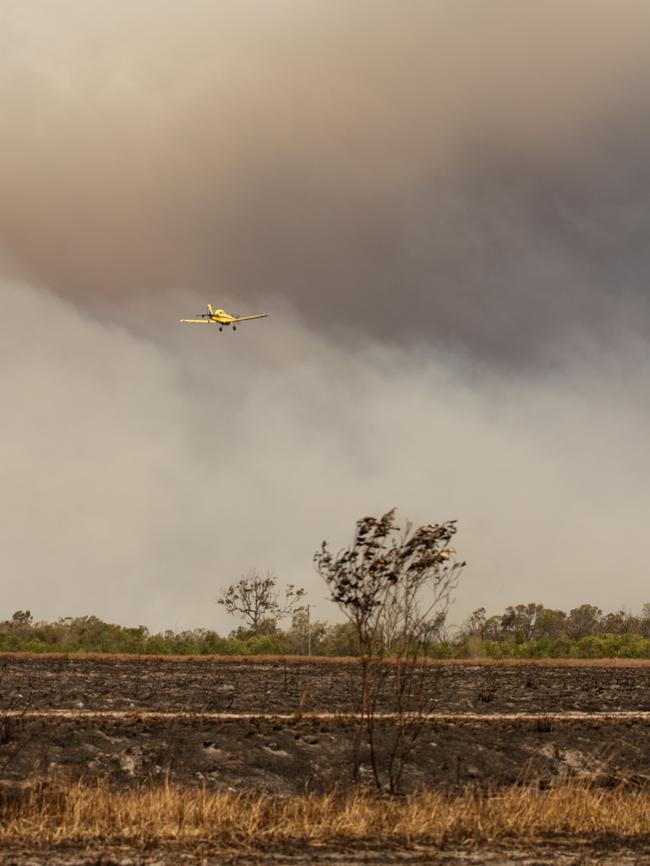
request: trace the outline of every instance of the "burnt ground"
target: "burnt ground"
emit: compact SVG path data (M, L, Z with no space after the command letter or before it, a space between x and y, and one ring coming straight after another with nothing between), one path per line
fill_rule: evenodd
M650 845L631 846L572 839L537 845L533 847L502 845L467 847L450 850L423 849L417 850L394 850L378 849L371 846L343 851L319 848L277 852L259 851L242 853L221 851L200 845L189 849L175 846L139 849L117 846L106 849L95 847L81 849L59 846L42 850L26 849L0 850L0 866L35 866L46 863L56 866L313 866L484 866L594 866L646 866L650 861Z
M305 711L345 712L354 710L359 674L358 665L323 661L230 662L226 660L162 660L158 658L26 657L0 655L0 709L154 710L173 711L230 711L242 714ZM423 670L423 683L431 708L437 712L503 713L508 712L556 713L570 711L650 711L650 665L591 664L587 665L547 664L473 664L435 663ZM389 700L379 704L378 709L392 709Z
M109 778L118 783L169 778L177 782L238 790L252 787L286 794L325 790L351 780L351 754L355 725L354 721L244 716L236 719L217 720L196 716L148 718L135 714L120 718L79 716L71 718L17 717L4 720L0 735L0 780L14 783L37 774ZM639 786L650 780L650 722L643 720L563 720L545 717L515 721L486 716L483 720L457 721L431 720L424 725L405 769L404 788L461 788L471 784L494 788L534 780L547 787L562 779L577 778L612 787L622 782ZM380 744L391 744L395 725L385 720L376 725ZM363 763L362 771L369 775L369 764Z
M26 715L4 719L0 731L0 781L15 783L34 775L62 775L78 778L106 777L117 783L169 779L180 783L239 790L253 788L286 794L325 790L351 781L351 759L355 722L348 719L284 718L245 716L221 720L197 716L146 718L134 713L122 718L84 716L53 718ZM487 716L480 720L430 720L423 728L405 768L404 789L434 788L459 789L470 784L493 788L534 781L545 787L572 777L611 787L623 782L637 786L650 781L650 721L629 719L622 723L611 719L562 720L558 717L516 720ZM380 766L386 766L382 748L391 744L396 728L390 720L376 723ZM362 772L370 781L368 757L362 754Z
M0 781L15 782L34 774L69 774L75 777L106 775L118 783L169 777L181 782L239 789L253 787L285 793L324 789L349 779L355 722L335 715L355 710L359 665L322 662L267 662L162 660L145 658L63 658L0 656ZM617 718L616 713L650 711L650 666L455 664L440 663L423 668L423 684L436 714L455 713L456 718L432 718L425 726L406 765L405 788L509 785L535 777L545 784L570 776L587 777L606 786L627 779L638 785L650 778L650 716ZM394 721L379 722L379 742L389 746L395 733ZM307 717L309 713L335 713L324 719ZM389 701L378 708L391 709Z
M286 794L326 789L349 782L355 721L335 714L353 711L358 668L346 663L259 663L126 659L0 657L0 786L9 791L35 775L109 779L120 785L169 779L177 782L238 790L252 788ZM575 777L608 787L623 784L640 788L650 782L650 716L616 716L620 712L650 712L650 666L570 665L435 664L423 674L434 711L459 714L452 718L433 717L426 723L405 768L405 790L433 787L454 790L470 785L492 788L534 782L544 787ZM306 851L265 856L270 863L419 863L622 863L649 863L650 853L644 849L600 847L575 843L563 847L465 850L427 853L397 852L389 858L375 851L340 852ZM261 859L219 854L162 851L145 854L84 851L47 852L56 864L201 862L250 864ZM36 852L0 852L0 865L42 862ZM379 741L388 747L396 729L393 721L379 721ZM362 755L362 776L370 777L367 755ZM335 713L324 719L308 713ZM528 714L518 719L503 714Z
M34 866L45 863L55 866L208 866L321 866L483 866L597 866L646 866L650 860L650 847L611 847L585 846L579 839L561 844L537 846L533 849L522 847L481 847L450 851L392 851L367 849L354 851L309 850L277 853L257 852L244 854L226 853L201 847L189 850L175 847L150 850L114 847L109 850L99 848L73 849L63 846L41 851L19 849L0 851L0 866Z

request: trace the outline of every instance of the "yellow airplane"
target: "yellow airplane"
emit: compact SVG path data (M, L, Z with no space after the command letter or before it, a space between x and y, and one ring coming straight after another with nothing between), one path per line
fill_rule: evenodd
M260 314L240 317L231 315L227 313L222 309L213 310L212 306L208 303L207 308L207 313L197 314L197 318L193 319L181 319L181 323L197 323L218 324L221 332L224 326L228 327L231 326L235 332L237 323L244 321L263 318L268 316L268 314Z

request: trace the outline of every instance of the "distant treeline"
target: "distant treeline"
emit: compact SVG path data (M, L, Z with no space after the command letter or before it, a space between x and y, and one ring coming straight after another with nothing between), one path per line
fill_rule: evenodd
M449 643L457 657L524 658L650 658L650 603L644 604L640 616L622 610L606 613L594 605L583 604L567 612L557 609L545 608L542 604L530 603L507 607L504 613L488 617L485 608L479 608L471 614Z
M88 652L166 655L286 655L353 656L357 654L353 632L347 623L330 625L321 621L309 622L303 613L295 616L291 626L284 631L273 620L265 620L257 630L240 628L225 637L206 629L152 633L144 626L126 627L105 622L94 616L68 617L52 622L34 621L29 611L18 611L0 625L0 652ZM640 616L621 610L607 614L592 605L585 604L566 612L531 603L510 606L501 614L488 617L484 608L477 609L460 628L452 630L439 623L437 633L429 645L429 656L440 658L650 658L650 604L644 605Z
M54 622L34 621L29 611L16 611L10 620L0 623L0 652L87 652L162 655L300 655L310 652L314 655L356 656L353 633L347 624L330 625L320 622L307 624L305 617L296 617L290 629L282 630L271 620L265 620L256 631L240 627L225 638L211 630L198 628L191 630L152 633L145 626L127 627L105 622L95 616L65 617Z

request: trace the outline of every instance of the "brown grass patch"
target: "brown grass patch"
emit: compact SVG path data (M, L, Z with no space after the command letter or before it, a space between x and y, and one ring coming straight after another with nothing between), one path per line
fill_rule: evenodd
M424 793L403 799L382 798L358 792L282 797L261 794L220 792L171 785L117 789L98 783L55 784L34 784L20 796L5 797L0 808L0 845L92 844L97 843L150 845L205 842L225 849L270 846L372 843L383 845L440 845L462 842L478 843L547 841L555 836L606 837L635 842L650 835L650 791L602 790L567 785L544 793L532 788L515 788L493 794L472 790L459 794Z

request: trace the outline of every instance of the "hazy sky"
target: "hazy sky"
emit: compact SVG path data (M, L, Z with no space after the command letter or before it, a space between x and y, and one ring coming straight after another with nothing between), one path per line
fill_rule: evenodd
M459 519L458 549L469 562L450 620L459 621L471 609L532 600L566 608L582 602L635 609L650 598L646 582L650 399L650 262L649 153L650 5L644 0L354 0L115 0L5 0L0 6L0 388L0 541L4 616L28 606L38 618L85 613L153 627L234 626L213 603L221 587L253 567L306 586L320 616L335 617L310 560L323 537L336 547L349 541L355 518L394 507L416 521ZM177 323L209 302L243 314L264 310L272 316L228 334Z

